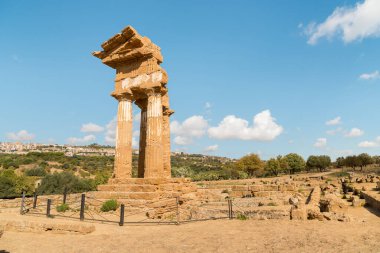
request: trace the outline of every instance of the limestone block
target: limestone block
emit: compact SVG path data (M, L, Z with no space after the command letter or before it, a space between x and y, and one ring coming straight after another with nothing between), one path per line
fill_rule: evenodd
M259 192L255 192L253 193L254 197L268 197L272 194L268 191L261 191Z
M265 190L264 189L264 186L262 185L250 185L249 188L252 192L256 192Z
M323 214L320 211L318 207L314 206L315 207L306 206L307 218L307 219L312 220L316 219L322 221L324 218Z
M323 199L321 199L320 203L322 213L323 212L343 212L347 211L347 207L348 208L344 201L333 194L326 194Z
M353 207L361 207L365 205L365 201L364 199L360 199L356 197L356 198L353 199L352 204Z
M248 191L250 187L249 187L246 185L233 185L232 187L232 191Z
M293 206L291 209L290 216L291 219L294 220L307 220L307 214L306 209L305 207L299 208L297 208Z
M265 184L267 185L263 185L264 189L264 191L278 191L279 189L277 185L271 185Z
M279 185L278 188L279 191L295 191L295 186L293 185L285 184L283 185Z

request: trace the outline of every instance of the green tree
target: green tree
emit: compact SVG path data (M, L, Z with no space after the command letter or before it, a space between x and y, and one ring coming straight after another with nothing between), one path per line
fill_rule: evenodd
M345 166L350 167L351 167L354 171L356 167L361 166L361 163L359 158L357 158L359 157L354 155L352 156L347 156L345 159Z
M343 168L345 165L345 158L343 157L338 157L336 160L335 164L337 168Z
M372 159L374 164L379 165L380 165L380 156L373 156Z
M295 172L299 172L304 170L305 168L305 160L299 155L295 153L289 153L291 154L287 154L284 158L287 163L290 174L294 174Z
M44 168L40 167L35 167L37 168L30 169L25 171L25 175L28 176L34 176L43 177L47 174Z
M265 172L266 170L268 174L278 176L278 174L279 174L287 170L288 170L288 164L285 158L281 156L277 156L276 158L272 158L267 161L265 165Z
M365 167L373 163L373 160L371 156L366 153L361 153L363 154L358 155L357 160L358 158L358 163L361 169L362 171L364 166Z
M331 165L331 159L330 157L325 155L317 156L316 156L313 155L308 157L306 165L307 169L310 170L317 169L322 172L323 171Z
M67 188L69 192L74 193L96 190L96 185L93 179L81 179L71 173L67 172L63 172L61 173L55 173L50 175L46 175L42 180L40 187L38 189L39 194L59 194L63 193L64 189Z
M14 170L7 169L0 172L0 198L7 198L20 197L23 191L27 194L25 195L31 195L33 191L33 186L32 182L28 181L26 177L24 176L17 176L14 171Z
M246 172L249 176L260 176L264 168L264 163L257 154L251 154L243 157L238 160L235 164L235 168L238 170Z

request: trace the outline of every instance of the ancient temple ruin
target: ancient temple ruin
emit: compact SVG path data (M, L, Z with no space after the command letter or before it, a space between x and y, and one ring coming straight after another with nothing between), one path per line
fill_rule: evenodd
M169 117L174 112L170 109L169 102L168 90L166 86L168 79L166 71L160 65L163 60L160 48L156 45L147 37L142 37L133 27L129 26L102 44L103 51L97 51L92 54L103 61L103 63L116 70L115 86L112 96L118 101L116 149L113 179L127 179L132 177L132 127L133 123L132 104L135 103L141 110L140 136L139 145L138 178L171 178L170 151L170 122Z
M118 102L116 145L115 160L113 177L109 179L107 184L98 186L98 191L94 193L96 198L102 200L115 199L120 203L125 204L126 212L132 212L138 210L148 211L150 217L162 217L173 214L172 205L179 202L178 197L183 198L182 203L189 202L197 191L196 185L187 178L171 178L170 147L170 122L169 118L174 112L170 109L168 91L166 85L168 81L167 73L160 65L163 60L160 48L149 39L138 34L134 28L129 26L102 44L103 51L94 52L93 55L102 60L104 64L116 70L115 87L112 95ZM141 110L141 117L138 166L138 178L132 178L132 151L133 119L132 106L134 102Z

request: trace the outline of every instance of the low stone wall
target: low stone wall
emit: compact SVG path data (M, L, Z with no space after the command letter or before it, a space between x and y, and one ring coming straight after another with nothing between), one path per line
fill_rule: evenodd
M95 231L95 226L91 224L85 224L77 222L69 222L65 221L65 222L50 221L44 220L46 221L38 221L16 220L2 220L0 223L0 228L4 231L28 232L43 232L47 231L58 232L70 232L75 233L86 234L91 233Z
M361 192L361 196L364 198L366 203L372 207L380 211L380 194L375 192L370 192L372 193L366 192Z

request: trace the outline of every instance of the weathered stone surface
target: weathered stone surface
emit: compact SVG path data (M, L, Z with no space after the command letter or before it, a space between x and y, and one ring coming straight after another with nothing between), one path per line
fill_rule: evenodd
M322 212L344 212L347 210L347 206L344 201L333 194L326 194L323 199L320 200L320 208Z
M363 199L361 199L357 197L353 199L352 204L353 207L361 207L365 205L365 200Z
M132 105L134 101L141 109L140 145L139 154L138 176L146 178L171 178L170 155L170 122L169 117L173 112L169 107L169 101L168 90L166 86L168 79L167 72L159 66L163 60L159 47L153 43L149 38L141 36L134 28L129 26L102 44L103 51L94 52L93 55L101 60L105 64L116 69L115 88L111 95L119 101L118 109L116 143L115 166L113 178L118 179L124 179L131 178L132 158Z
M307 215L306 208L304 207L296 208L298 207L294 206L291 209L290 214L290 218L293 220L305 220L307 219Z

